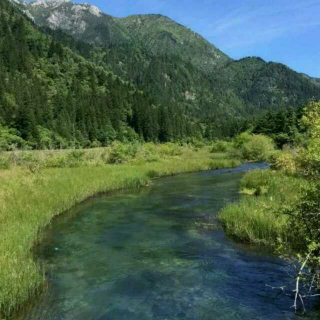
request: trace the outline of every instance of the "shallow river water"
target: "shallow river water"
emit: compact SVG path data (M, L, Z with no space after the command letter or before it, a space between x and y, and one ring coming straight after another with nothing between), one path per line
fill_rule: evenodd
M265 285L280 286L288 281L286 264L278 258L237 244L226 237L223 231L209 231L199 227L199 223L208 221L208 217L215 217L223 206L238 200L239 182L244 172L256 168L264 168L263 164L246 164L236 169L211 171L155 180L152 187L99 196L82 203L55 221L47 233L45 241L37 253L41 262L45 264L49 281L49 291L27 309L21 319L30 320L145 320L153 319L164 320L191 320L276 320L297 319L290 308L292 300L283 296L273 300L274 292ZM320 314L310 314L310 319L320 319Z

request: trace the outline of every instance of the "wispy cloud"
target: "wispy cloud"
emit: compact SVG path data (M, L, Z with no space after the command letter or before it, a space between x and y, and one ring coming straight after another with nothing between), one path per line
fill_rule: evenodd
M220 46L226 49L251 45L272 40L281 37L302 32L309 28L320 26L320 21L319 17L320 11L320 0L288 1L271 1L267 2L248 1L242 2L242 6L236 8L232 10L219 19L210 24L206 29L206 36L211 39L219 39Z

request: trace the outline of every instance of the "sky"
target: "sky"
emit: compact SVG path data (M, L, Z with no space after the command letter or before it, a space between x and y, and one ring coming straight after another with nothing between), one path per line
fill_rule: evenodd
M272 61L284 63L296 71L305 73L311 76L320 78L320 0L74 0L74 2L87 2L97 6L106 13L118 17L122 17L133 14L161 13L197 32L232 58L237 59L249 56L258 56L267 61Z

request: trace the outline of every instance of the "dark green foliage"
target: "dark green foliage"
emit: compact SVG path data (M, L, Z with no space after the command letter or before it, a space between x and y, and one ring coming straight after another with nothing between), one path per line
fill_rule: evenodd
M180 108L173 103L163 107L159 105L148 90L139 90L133 85L123 81L112 73L78 55L74 51L88 56L90 45L78 46L77 42L60 31L56 32L46 30L47 35L39 31L15 8L7 0L0 2L0 68L1 72L0 87L0 117L7 130L0 133L0 137L3 149L9 150L14 143L16 147L43 148L92 147L110 145L114 140L127 141L141 140L150 141L166 141L177 140L196 135L200 129L194 126ZM16 137L14 142L12 136Z
M304 191L304 195L298 205L294 209L288 210L287 214L289 215L290 219L290 230L295 230L295 232L291 234L290 240L292 247L294 251L304 255L310 251L310 249L314 249L314 253L319 260L320 256L320 248L311 247L314 242L319 247L320 239L320 232L319 228L320 218L319 214L320 212L320 184L318 183L316 184L311 184Z
M272 138L275 142L278 147L281 148L285 145L293 145L299 142L301 134L305 131L300 125L300 122L302 115L303 108L301 107L297 109L290 108L288 109L283 109L272 111L267 112L256 120L254 126L253 133L266 135Z
M237 61L232 60L200 36L162 15L140 15L119 19L100 13L92 15L90 5L83 4L81 19L74 19L74 3L62 2L57 6L25 3L17 6L23 10L27 8L35 18L36 25L11 4L4 0L0 7L0 114L5 126L15 129L18 136L25 141L28 148L46 148L93 147L110 145L114 141L173 141L212 140L235 136L251 128L254 114L258 114L267 110L299 106L302 101L315 97L320 97L320 87L315 79L299 74L280 64L268 63L258 58L248 58ZM275 128L270 128L279 147L291 142L295 134L293 125L289 124L284 129L274 122ZM67 25L59 24L60 29L51 30L47 19L53 11L66 17ZM255 127L256 133L266 133L264 125Z
M141 145L137 144L128 144L114 143L112 146L107 162L111 164L119 164L127 162L131 160L136 156L138 152L141 147Z
M64 2L57 6L24 4L39 25L52 27L52 23L46 19L54 12L65 18L57 26L70 35L47 30L55 40L58 40L103 68L111 71L140 90L151 95L154 106L164 106L158 115L164 129L158 125L145 127L145 123L149 121L150 115L141 114L145 107L143 103L135 108L140 114L132 120L131 124L139 135L148 140L159 133L158 139L166 141L181 139L180 137L194 135L199 138L213 139L236 135L250 128L252 114L258 114L267 110L300 106L304 101L314 97L320 97L320 87L317 81L305 75L297 73L281 64L269 63L254 57L233 61L210 43L191 30L162 15L136 15L118 19L102 13L92 14L89 5L82 5L81 19L75 19L74 4L70 2ZM164 118L164 113L170 116L173 111L180 114L177 130L175 120ZM69 36L87 43L78 43Z
M283 246L283 250L285 253L290 252L294 252L303 266L307 265L307 269L305 272L302 267L297 279L297 286L298 294L305 294L305 297L310 297L319 294L320 278L320 233L319 229L320 217L320 184L319 182L309 184L303 191L303 195L299 203L292 208L283 211L288 215L288 236L287 238L288 244ZM300 280L303 284L298 287ZM302 306L304 312L304 306Z

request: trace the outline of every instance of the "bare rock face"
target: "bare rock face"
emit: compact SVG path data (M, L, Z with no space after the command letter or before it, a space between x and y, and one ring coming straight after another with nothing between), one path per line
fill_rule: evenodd
M23 9L27 15L39 25L46 25L53 29L61 29L72 34L83 34L86 30L88 26L88 20L90 20L90 16L98 18L102 16L102 13L98 7L86 3L82 4L75 4L68 0L39 0L28 3L17 0L10 0L23 6Z
M79 40L87 42L93 45L109 47L121 44L136 43L142 44L147 51L154 55L162 55L166 54L182 56L185 61L191 61L192 64L203 71L213 71L225 63L231 60L230 58L198 34L186 27L179 24L167 17L155 14L145 15L136 15L119 19L103 13L98 7L85 3L81 4L73 2L69 0L39 0L31 2L23 2L23 0L10 0L14 2L18 2L27 15L37 24L43 26L47 26L53 29L60 29Z

